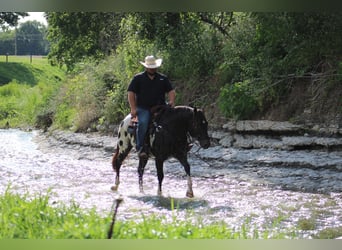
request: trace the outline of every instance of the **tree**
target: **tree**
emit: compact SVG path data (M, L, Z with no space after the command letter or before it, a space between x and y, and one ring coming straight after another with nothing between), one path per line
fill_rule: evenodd
M15 37L15 30L11 30L4 32L0 32L0 55L11 54L15 54L15 45L14 41Z
M45 25L39 22L35 21L28 21L21 24L16 33L17 45L17 55L27 55L29 54L34 55L47 55L49 47L49 44L45 37L47 29Z
M293 86L309 80L321 86L328 82L332 86L337 82L336 75L340 67L342 35L339 31L342 27L342 17L340 13L308 12L303 13L291 12L285 12L267 13L262 12L258 13L243 13L235 26L231 30L230 35L233 39L226 41L224 51L224 62L220 68L220 74L225 77L226 85L222 90L240 100L248 100L245 96L249 96L258 102L260 110L267 110L271 105L275 106L290 93ZM221 99L223 103L222 110L230 110L233 101L227 102L227 94ZM241 116L241 110L236 109L237 113L233 116ZM240 83L244 83L246 88L240 88ZM240 92L234 92L235 88L239 88Z
M217 38L214 31L218 31L222 35L227 36L230 25L234 22L233 13L229 12L222 12L214 13L200 12L196 13L188 12L139 12L121 13L99 12L47 12L47 20L49 24L48 38L51 43L51 49L49 54L50 62L61 65L66 64L70 71L75 63L89 57L96 59L102 58L116 49L118 45L122 43L125 38L130 39L148 40L156 44L160 49L177 50L184 49L178 55L183 53L187 49L199 52L203 49L199 40L203 41L205 34L215 34L213 39L208 35L205 39L213 41Z
M0 54L23 55L30 55L28 54L37 55L47 55L49 48L49 44L46 38L46 31L47 29L45 25L39 22L35 21L27 21L27 22L20 24L20 26L14 30L15 29L9 29L6 31L0 33Z
M93 58L96 60L102 58L106 55L110 54L111 51L115 49L120 40L119 33L120 22L123 14L108 12L47 12L48 30L48 39L51 44L50 52L48 56L50 61L53 63L61 66L65 64L70 72L73 68L75 63L83 60L86 58Z
M21 17L25 17L29 15L28 14L27 12L0 12L0 27L4 29L6 26L7 25L14 27L17 26L18 22Z

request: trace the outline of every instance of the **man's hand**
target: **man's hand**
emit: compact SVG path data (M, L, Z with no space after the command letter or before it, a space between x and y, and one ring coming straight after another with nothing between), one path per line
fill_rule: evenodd
M137 110L135 109L131 109L131 113L130 111L131 115L131 117L134 118L138 117L137 116Z

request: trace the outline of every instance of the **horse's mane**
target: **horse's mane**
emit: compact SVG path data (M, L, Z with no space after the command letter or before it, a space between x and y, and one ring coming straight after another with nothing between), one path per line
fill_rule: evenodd
M192 115L194 110L192 107L186 106L177 106L173 108L168 106L163 106L158 108L151 111L154 115L154 119L158 124L158 122L167 123L173 122L177 120L183 120L187 118L190 114Z

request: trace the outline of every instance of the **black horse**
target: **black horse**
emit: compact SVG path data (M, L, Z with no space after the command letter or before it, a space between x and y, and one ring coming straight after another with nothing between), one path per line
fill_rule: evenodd
M159 108L152 111L152 128L147 139L150 149L149 156L154 155L159 185L158 188L158 194L161 195L162 189L162 182L164 177L163 168L164 161L171 157L176 158L184 167L188 180L188 189L186 193L186 197L193 197L192 182L190 172L190 166L187 159L187 154L189 150L188 139L189 136L199 141L201 147L206 148L210 147L210 139L208 135L208 123L202 110L185 106L176 106L175 108L165 107ZM111 190L117 190L120 182L119 177L121 165L135 144L135 137L126 131L131 121L131 115L128 115L121 123L119 128L117 148L112 159L112 164L113 168L116 173L115 184ZM140 157L138 169L139 183L140 192L143 192L143 177L144 169L149 159Z

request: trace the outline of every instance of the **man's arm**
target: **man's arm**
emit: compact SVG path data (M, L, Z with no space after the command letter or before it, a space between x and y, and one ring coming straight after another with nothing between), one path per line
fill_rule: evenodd
M130 110L132 118L135 118L137 115L136 98L136 96L134 92L130 91L128 91L128 100L130 108L131 112Z
M168 102L171 107L174 107L175 105L175 100L176 94L174 89L168 92Z

